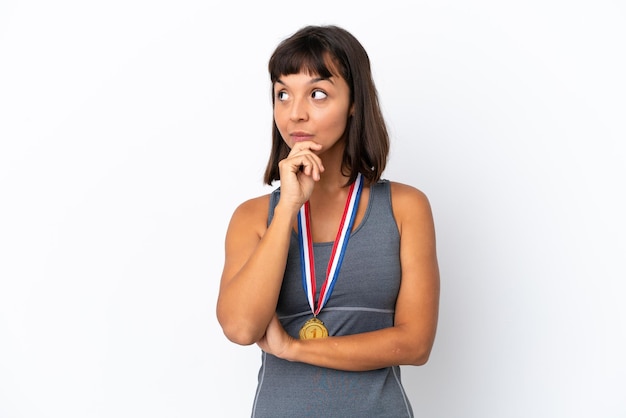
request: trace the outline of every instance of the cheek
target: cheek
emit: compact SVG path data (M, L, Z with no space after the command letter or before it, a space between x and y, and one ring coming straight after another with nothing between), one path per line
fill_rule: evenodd
M340 136L346 128L347 124L347 114L342 114L338 115L336 114L331 118L326 119L326 128L330 131L332 131Z
M286 121L286 119L282 116L281 112L274 111L273 113L274 121L278 130L283 138L285 137Z

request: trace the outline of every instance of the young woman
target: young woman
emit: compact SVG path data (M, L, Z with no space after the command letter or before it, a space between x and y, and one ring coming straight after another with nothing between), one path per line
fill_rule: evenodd
M272 148L264 179L268 186L279 180L281 185L269 194L245 201L234 212L225 238L225 261L217 306L217 317L228 339L240 345L257 344L263 351L252 417L410 417L414 414L401 382L399 365L422 365L428 360L435 337L439 298L439 277L434 228L430 205L425 195L412 186L381 179L388 158L389 140L372 77L368 55L359 42L347 30L334 26L306 26L279 44L269 61L274 119Z

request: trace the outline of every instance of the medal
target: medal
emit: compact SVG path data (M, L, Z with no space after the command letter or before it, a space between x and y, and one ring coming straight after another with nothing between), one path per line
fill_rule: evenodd
M315 303L316 283L315 274L313 248L310 223L310 205L308 201L302 206L298 214L298 225L301 263L303 287L313 314L313 318L308 320L300 329L300 339L321 338L328 336L328 331L323 322L316 317L330 297L342 263L357 210L363 184L362 176L359 172L355 181L350 187L343 214L331 253L326 273L326 278L320 290L316 307Z
M324 338L328 336L328 331L323 322L317 318L313 317L306 322L299 331L299 335L300 339L307 339Z

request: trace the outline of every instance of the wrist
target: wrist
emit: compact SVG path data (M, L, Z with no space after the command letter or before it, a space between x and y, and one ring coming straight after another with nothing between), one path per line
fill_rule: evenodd
M284 219L290 224L295 221L296 218L301 206L296 205L289 203L280 200L277 204L274 209L274 218Z
M290 336L288 342L285 347L285 348L281 354L280 358L288 361L293 362L297 361L298 357L297 355L299 347L301 341Z

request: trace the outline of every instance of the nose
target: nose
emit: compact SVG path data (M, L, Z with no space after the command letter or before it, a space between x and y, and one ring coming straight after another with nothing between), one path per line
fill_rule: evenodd
M299 98L294 100L293 99L290 111L290 119L293 121L300 121L308 119L308 104L306 98Z

